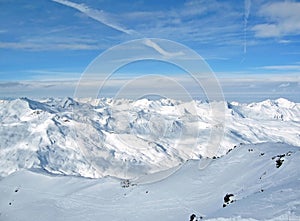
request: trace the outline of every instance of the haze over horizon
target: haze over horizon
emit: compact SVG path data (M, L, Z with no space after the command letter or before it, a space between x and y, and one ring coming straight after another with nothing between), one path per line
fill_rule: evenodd
M131 40L146 38L159 38L166 39L185 45L203 57L219 80L224 92L225 99L250 102L283 97L296 102L300 102L300 75L299 44L300 27L298 23L300 19L300 3L296 1L278 1L248 0L236 2L232 1L201 1L197 0L183 1L120 1L113 5L108 1L97 1L83 0L79 1L57 0L28 1L24 2L4 0L0 3L2 10L0 32L0 90L1 98L11 98L24 96L35 97L58 97L73 96L76 85L88 65L100 54L112 47ZM173 65L155 61L145 61L131 64L121 68L115 74L115 80L132 78L152 74L172 77L175 81L187 75L181 69ZM112 82L116 91L124 84ZM102 96L115 96L111 91L107 91ZM195 91L191 93L194 98L202 97Z

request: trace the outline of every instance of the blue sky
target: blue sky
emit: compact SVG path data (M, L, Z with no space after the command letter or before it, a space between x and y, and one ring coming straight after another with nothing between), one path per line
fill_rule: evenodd
M101 0L97 1L87 0L34 0L30 1L14 0L0 0L1 13L0 18L0 89L1 97L32 96L39 94L43 96L69 96L74 89L74 84L92 60L106 49L127 41L142 38L159 38L168 39L185 45L201 55L219 78L224 87L225 94L230 90L237 92L246 86L255 86L257 91L268 88L267 93L259 98L283 96L300 102L299 94L300 82L300 1L271 1L257 0L235 1L212 1L192 0L181 1L159 0L115 1ZM125 73L146 72L165 72L169 71L176 74L176 68L166 65L152 64L146 63L122 69ZM240 80L240 89L237 85L235 90L228 79ZM271 80L266 87L266 79Z

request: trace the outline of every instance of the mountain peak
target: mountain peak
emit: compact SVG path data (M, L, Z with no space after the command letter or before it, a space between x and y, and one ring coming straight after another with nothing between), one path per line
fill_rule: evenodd
M166 99L152 101L147 99L135 101L127 100L98 99L101 105L88 105L95 100L88 99L83 102L78 102L69 97L62 99L45 99L41 101L37 101L27 98L23 98L0 103L0 119L2 124L0 128L0 150L5 154L0 155L0 175L4 176L14 171L34 166L42 168L52 173L59 173L67 175L76 175L88 177L102 177L108 175L122 177L126 174L131 177L137 176L140 172L151 173L171 168L189 159L197 159L201 156L206 157L221 156L240 143L253 143L279 141L294 145L300 144L298 133L300 126L293 122L300 121L300 104L289 105L289 101L282 99L275 101L281 104L268 106L257 103L251 105L227 103L227 109L224 114L226 118L224 129L223 139L218 145L216 153L211 153L207 148L211 145L215 145L210 137L212 127L216 128L218 124L211 114L209 103L190 101L186 102ZM123 169L128 168L127 172Z

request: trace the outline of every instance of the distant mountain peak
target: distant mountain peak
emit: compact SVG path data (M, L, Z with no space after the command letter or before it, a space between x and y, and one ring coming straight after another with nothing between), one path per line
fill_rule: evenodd
M211 137L211 128L218 128L218 123L211 113L209 103L194 101L180 101L168 99L152 100L147 99L137 100L122 99L116 100L103 98L99 99L75 99L69 97L61 99L45 99L38 101L27 98L11 100L0 103L0 176L4 176L23 168L41 168L53 173L91 177L100 177L108 175L120 177L133 177L141 173L151 173L167 169L176 166L189 159L197 159L201 156L206 157L219 157L226 154L232 148L240 143L253 143L281 141L293 145L300 144L300 125L295 122L300 122L300 104L291 102L285 99L269 100L260 103L244 104L233 102L225 104L225 119L223 139L216 147Z

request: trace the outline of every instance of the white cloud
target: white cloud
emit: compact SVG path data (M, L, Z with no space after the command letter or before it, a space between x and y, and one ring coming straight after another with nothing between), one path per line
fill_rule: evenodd
M294 2L286 1L284 2L278 2L266 4L261 7L259 11L259 15L265 18L267 22L255 25L252 29L255 33L256 37L264 38L271 37L280 37L290 35L300 35L300 2Z
M168 52L163 49L156 43L149 39L146 39L143 43L149 47L153 48L155 50L160 54L163 56L168 57L174 57L182 55L184 55L184 53L180 51L178 52L173 53L169 52Z
M18 42L0 42L0 48L17 49L21 49L37 51L52 50L92 50L99 49L99 46L90 44L80 43L71 43L73 42L68 43L64 43L64 42L52 44L51 42L43 42L45 43L30 41L22 41Z
M135 29L145 37L162 38L173 40L189 45L198 44L213 44L213 47L220 46L236 45L240 47L243 42L242 34L243 36L243 24L240 19L243 12L236 9L231 3L223 1L217 1L189 0L179 7L172 7L166 11L159 10L155 11L136 11L128 12L119 15L124 19L126 19L130 24L134 24ZM222 18L222 22L220 22L220 18Z
M78 11L81 15L89 17L105 25L123 33L107 32L95 27L98 23L74 20L74 24L70 26L65 26L63 19L59 25L47 25L48 19L40 18L45 26L41 27L33 26L28 29L26 25L24 28L24 35L18 35L14 42L4 41L0 43L0 48L7 48L27 50L94 50L105 49L117 43L135 38L149 37L170 39L196 48L204 44L212 44L212 47L227 46L237 46L236 49L241 50L240 46L243 44L242 32L243 24L240 20L243 12L238 10L231 4L227 2L217 1L190 0L186 1L180 6L171 6L165 11L161 6L159 10L151 10L142 7L137 10L131 9L127 7L115 14L89 7L80 3L85 1L65 0L51 0L49 4L53 4L53 8L62 7L67 7ZM202 53L208 53L212 56L216 56L217 52L207 47L202 47ZM71 36L76 37L85 35L84 41L78 41L69 37ZM97 42L88 42L89 39L93 39ZM137 29L137 33L128 28ZM228 56L223 54L218 55L219 57ZM232 49L225 52L233 53ZM121 33L134 34L130 36ZM59 17L56 19L61 19L61 16L53 15ZM83 23L88 25L86 27L81 24ZM221 23L219 18L223 18ZM250 41L246 41L248 46Z
M300 71L300 65L276 65L272 66L263 66L259 68L262 69L267 70L282 71L298 71L296 70Z
M112 15L109 14L101 10L102 11L94 9L93 9L89 7L84 4L80 4L76 3L66 0L51 0L53 1L66 6L74 8L83 13L89 17L103 24L121 32L128 34L132 34L136 33L132 30L126 28L118 24L114 21L113 20Z
M287 83L283 83L278 86L280 88L289 87L290 85L290 83L288 81Z
M210 6L216 7L218 6L216 1L210 0L209 2L207 1L192 0L190 1L185 2L184 7L179 12L181 16L195 16L200 15L205 13L209 10Z
M254 32L255 30L255 36L258 37L264 38L269 37L277 37L282 35L278 26L279 25L273 24L258 24L260 25L255 25L252 29Z
M288 44L293 42L291 40L281 39L277 42L283 44Z
M27 38L24 36L18 41L0 41L0 48L17 49L37 51L41 51L62 50L98 50L101 48L106 48L101 45L95 40L90 39L83 35L83 36L77 35L79 36L69 36L65 35L61 36L57 35L51 36L53 35L46 35L48 36L43 35L31 36Z

